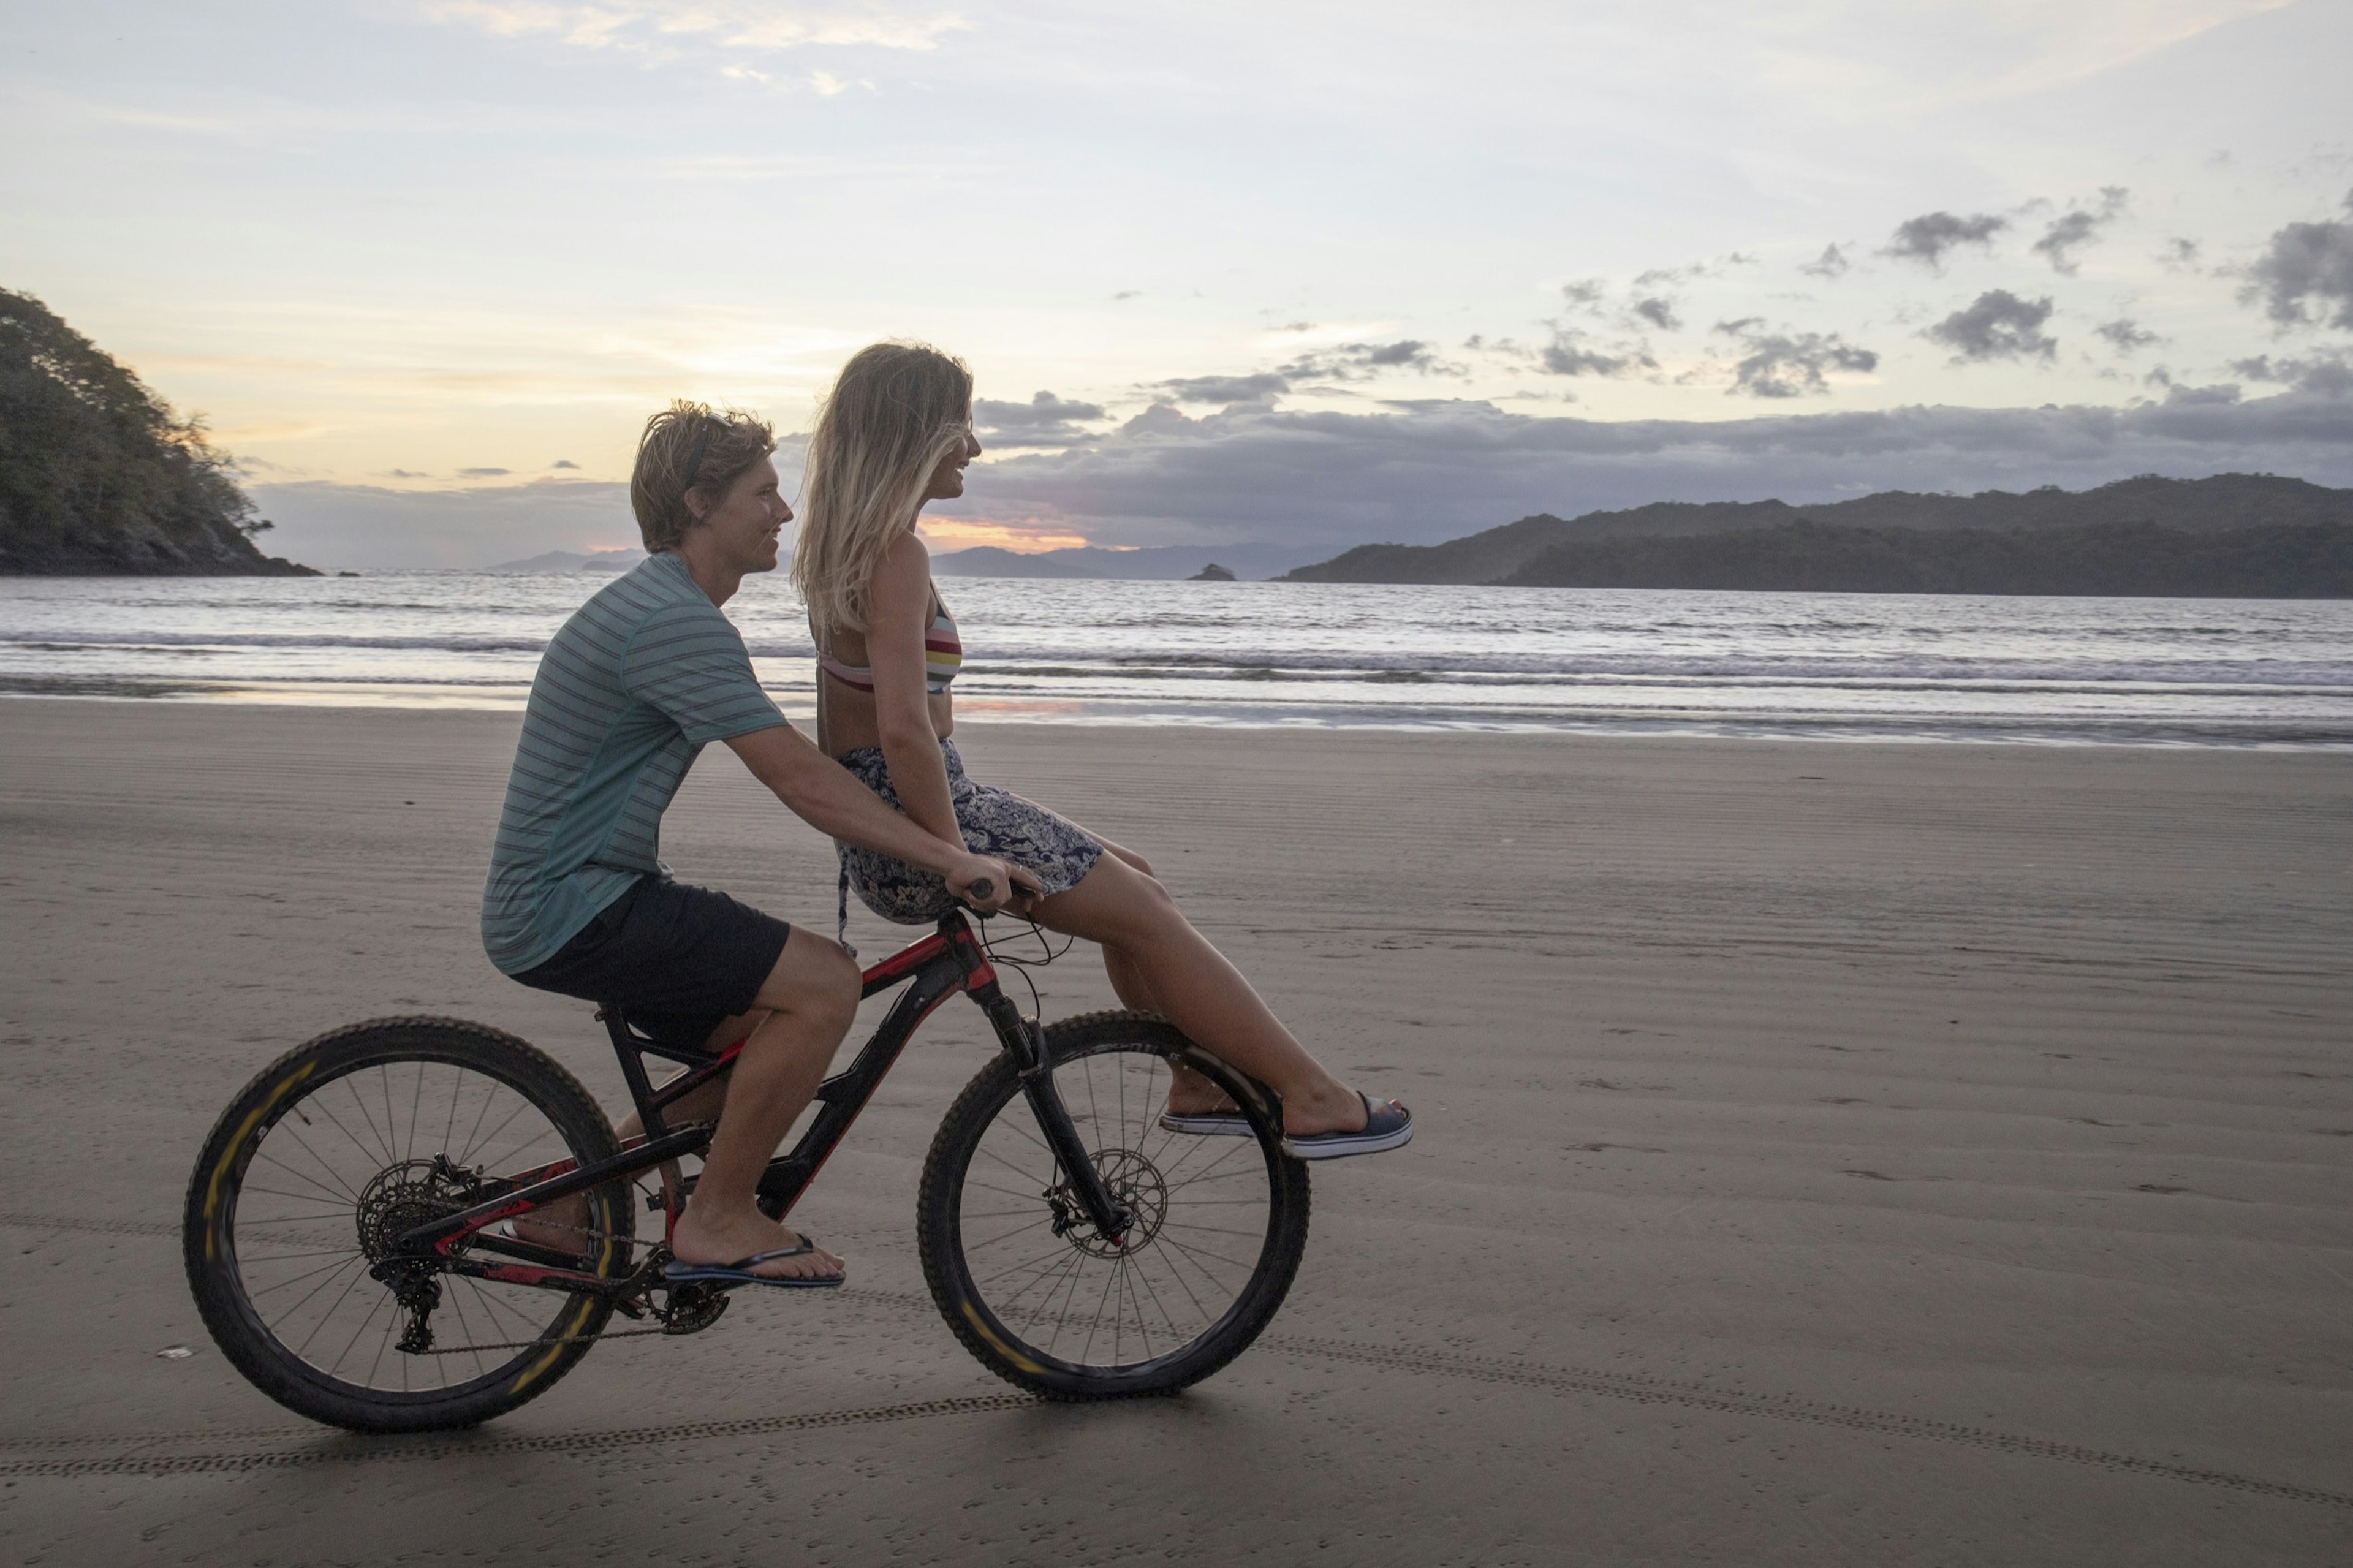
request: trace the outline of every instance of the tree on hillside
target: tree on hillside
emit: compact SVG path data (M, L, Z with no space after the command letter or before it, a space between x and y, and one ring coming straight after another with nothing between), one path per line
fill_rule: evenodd
M262 556L252 537L269 527L236 482L228 457L210 445L200 419L182 419L133 374L29 295L0 289L0 573L280 573L304 570Z

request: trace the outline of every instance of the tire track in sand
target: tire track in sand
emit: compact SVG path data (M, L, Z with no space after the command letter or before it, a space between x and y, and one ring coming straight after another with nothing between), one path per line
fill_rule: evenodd
M1537 1363L1277 1333L1261 1336L1258 1348L1296 1357L1341 1362L1406 1373L1904 1437L2353 1510L2352 1495L1903 1414ZM156 1452L156 1447L190 1440L217 1440L222 1434L162 1434L0 1441L0 1453L26 1454L23 1458L0 1458L0 1478L193 1474L295 1468L331 1463L392 1462L544 1453L589 1454L684 1441L754 1437L797 1431L1012 1410L1042 1403L1026 1394L1006 1393L813 1413L535 1436L339 1440L325 1446L204 1453ZM176 1237L179 1227L154 1222L100 1220L0 1213L0 1226L109 1235ZM832 1294L837 1300L928 1315L936 1310L927 1296L851 1287ZM295 1427L247 1433L248 1443L298 1438L317 1429ZM79 1457L69 1452L109 1446L123 1451Z

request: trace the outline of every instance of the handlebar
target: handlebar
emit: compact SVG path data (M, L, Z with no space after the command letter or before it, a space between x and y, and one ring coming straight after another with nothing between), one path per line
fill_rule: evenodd
M968 890L974 900L985 901L994 899L996 892L993 878L976 879L968 885ZM958 906L985 918L989 914L1007 912L1004 908L983 911L972 901L951 892L950 896ZM1018 898L1026 897L1033 900L1045 896L1040 892L1033 891L1015 883L1012 896Z

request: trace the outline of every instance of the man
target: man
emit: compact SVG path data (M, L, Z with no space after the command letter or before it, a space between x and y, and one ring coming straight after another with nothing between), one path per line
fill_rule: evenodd
M860 971L839 945L710 890L674 882L658 858L659 819L702 745L724 742L789 809L820 831L926 868L977 910L995 910L1037 888L1029 872L934 838L794 731L758 684L739 633L720 610L748 574L776 569L779 531L793 516L778 491L770 426L752 417L680 402L649 421L640 441L630 495L649 559L593 596L553 638L535 677L486 886L482 920L486 952L501 971L528 985L625 1007L635 1023L664 1042L706 1048L746 1039L731 1078L678 1103L681 1120L723 1110L694 1193L674 1230L672 1277L773 1285L838 1285L843 1263L763 1215L754 1201L763 1170L822 1079L860 1002ZM556 1242L586 1209L576 1198L522 1231Z

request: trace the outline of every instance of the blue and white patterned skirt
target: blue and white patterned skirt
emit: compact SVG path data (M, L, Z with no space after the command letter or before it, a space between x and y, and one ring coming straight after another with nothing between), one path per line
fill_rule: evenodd
M969 780L953 740L941 741L953 805L966 847L974 853L1002 859L1032 871L1049 897L1078 885L1103 853L1102 846L1078 826L1017 795ZM930 923L955 906L939 874L837 839L844 882L873 913L899 924ZM901 806L881 747L859 748L837 759L893 809Z

